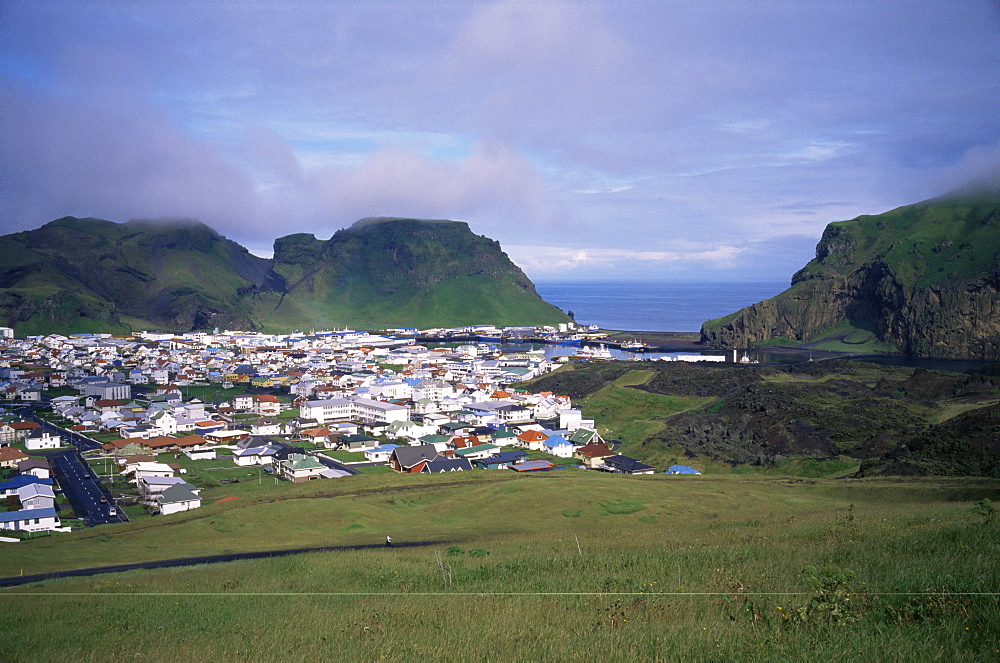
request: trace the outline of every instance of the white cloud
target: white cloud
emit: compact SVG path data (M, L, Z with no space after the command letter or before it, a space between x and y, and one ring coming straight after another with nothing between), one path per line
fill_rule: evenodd
M650 266L672 266L676 268L689 268L700 265L730 266L737 257L747 249L730 245L698 246L681 242L684 246L675 251L651 251L610 248L581 248L516 245L505 245L504 249L515 263L531 275L546 276L568 272L578 272L591 269L628 271L636 263L646 263Z

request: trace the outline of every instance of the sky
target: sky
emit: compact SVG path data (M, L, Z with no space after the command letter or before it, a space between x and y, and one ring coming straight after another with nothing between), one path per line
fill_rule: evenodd
M784 280L812 258L825 224L933 198L977 178L1000 179L1000 4L992 0L873 0L477 2L48 1L11 0L0 4L0 234L33 228L65 215L123 221L135 218L195 218L266 258L276 237L303 231L324 239L364 216L397 216L467 221L474 232L497 240L532 280Z

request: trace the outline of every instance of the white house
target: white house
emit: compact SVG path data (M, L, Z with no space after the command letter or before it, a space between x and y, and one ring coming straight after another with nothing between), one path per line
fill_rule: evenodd
M236 451L233 455L233 459L236 464L240 466L254 466L258 465L269 466L273 464L275 455L279 449L271 446L261 446L248 448Z
M22 510L33 509L54 509L55 501L55 495L51 486L46 484L38 483L31 483L21 487L17 491L18 498L21 504Z
M559 429L574 430L581 427L583 418L581 410L575 409L564 409L559 412Z
M268 394L262 394L254 397L253 411L263 416L275 416L281 413L281 403L275 396Z
M125 473L134 473L135 476L129 481L137 484L143 477L170 477L174 476L174 470L167 464L155 462L137 462L137 463L126 465Z
M530 421L534 418L532 410L508 400L500 400L472 403L466 404L466 409L471 413L466 419L478 424L499 423L518 423Z
M0 513L0 529L24 531L28 532L62 530L60 521L54 508L43 508L39 509L26 509L10 512Z
M194 448L188 448L183 450L183 452L190 460L214 460L217 455L216 448L204 448L200 449Z
M243 395L238 395L233 398L233 407L237 410L251 410L253 407L253 396L245 394Z
M250 431L252 435L269 436L284 434L284 426L280 421L271 417L262 417L262 418L250 423Z
M201 507L201 497L194 492L193 488L190 484L184 483L182 484L177 484L166 489L155 498L155 502L161 515L167 515Z
M300 406L300 417L304 419L313 419L322 424L339 419L344 420L350 419L352 415L352 401L345 398L335 398L337 399L310 400L303 402Z
M399 445L391 444L386 444L367 450L363 453L369 462L388 462L393 450L397 448Z
M51 449L59 448L61 445L61 438L40 427L34 429L25 436L25 448L30 451L34 450Z
M148 423L158 429L161 435L172 435L178 432L177 427L177 418L172 414L165 410L160 410L151 415L148 420Z
M151 500L172 486L186 483L182 478L177 477L143 476L138 482L138 488L145 499ZM193 491L197 494L198 491Z
M381 401L358 397L342 399L312 400L303 402L300 406L300 417L314 419L321 424L336 420L345 420L352 419L367 423L406 421L410 418L410 411L408 406Z
M545 452L558 457L567 458L572 457L575 446L563 436L558 434L555 434L550 436L541 443Z

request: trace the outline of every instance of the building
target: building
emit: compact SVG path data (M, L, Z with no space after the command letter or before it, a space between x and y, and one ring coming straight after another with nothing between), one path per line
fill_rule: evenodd
M42 428L36 428L29 433L25 438L25 448L30 451L36 450L53 449L59 448L62 443L61 437L50 432Z
M26 509L10 512L0 513L0 529L31 532L61 530L61 523L54 508L43 508L41 509Z
M201 499L194 487L186 483L172 485L156 496L155 501L155 505L158 509L161 515L167 515L201 507Z
M300 406L300 417L314 419L321 424L337 420L356 420L366 424L402 422L408 421L410 417L410 411L408 406L359 397L304 401Z
M600 469L610 472L628 474L651 474L655 473L655 468L630 457L619 455L603 458L603 465Z
M99 382L85 382L81 387L82 393L87 396L93 396L100 400L115 400L126 401L131 399L131 385L118 383L107 381L101 381Z
M279 463L278 473L281 477L296 483L303 482L318 478L324 474L328 469L325 465L312 456L303 454L294 454L289 454L287 459Z

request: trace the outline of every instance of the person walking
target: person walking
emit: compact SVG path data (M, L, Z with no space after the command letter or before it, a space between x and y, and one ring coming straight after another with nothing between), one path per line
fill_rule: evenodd
M386 535L386 547L392 547L392 541L391 536Z

